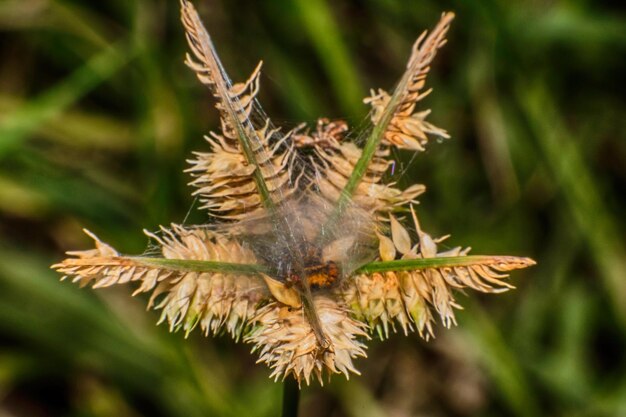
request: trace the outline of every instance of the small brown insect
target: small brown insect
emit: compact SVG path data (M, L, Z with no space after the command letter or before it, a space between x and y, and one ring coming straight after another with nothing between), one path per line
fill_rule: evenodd
M308 243L303 243L300 253L302 253L302 264L300 264L300 269L294 269L289 272L286 277L286 281L288 285L297 286L305 284L309 288L313 290L318 289L331 287L337 280L340 274L340 269L336 262L332 261L323 262L322 258L322 254L320 249Z
M304 268L302 276L296 273L289 274L287 278L287 283L293 285L300 284L303 277L308 285L312 289L329 288L336 282L339 276L339 266L333 261L329 261L323 264L320 259L318 262L312 263L308 263Z
M312 289L319 288L327 288L332 286L337 280L339 273L339 269L336 263L332 261L329 261L325 264L321 264L309 266L304 269L308 284Z

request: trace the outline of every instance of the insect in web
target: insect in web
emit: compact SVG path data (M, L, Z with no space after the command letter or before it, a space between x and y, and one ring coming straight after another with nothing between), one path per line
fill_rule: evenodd
M413 205L426 188L418 183L402 190L387 182L391 149L421 153L432 137L447 138L447 133L426 120L430 110L418 110L418 105L431 92L424 87L432 60L443 45L453 14L445 12L431 33L424 32L415 42L404 74L392 94L374 89L364 103L371 105L371 127L358 137L350 139L346 122L321 119L311 128L301 125L287 132L275 127L258 104L260 63L246 82L232 84L192 3L181 1L182 20L191 51L185 61L215 98L221 121L221 132L211 132L206 138L211 151L194 153L189 170L195 191L211 220L202 225L170 225L156 233L146 232L160 248L160 256L124 256L89 232L96 249L68 253L70 257L52 267L82 286L105 287L120 284L138 284L134 294L150 292L149 306L162 310L161 320L186 334L199 327L204 334L227 334L252 345L260 360L270 365L274 379L292 376L300 383L335 373L358 373L352 360L366 355L366 342L373 334L383 339L398 330L406 334L415 330L426 339L433 336L436 315L447 328L455 323L455 290L465 288L494 293L513 288L505 280L508 271L534 265L532 259L509 256L471 256L461 247L441 251L437 245L445 238L435 239L422 230Z

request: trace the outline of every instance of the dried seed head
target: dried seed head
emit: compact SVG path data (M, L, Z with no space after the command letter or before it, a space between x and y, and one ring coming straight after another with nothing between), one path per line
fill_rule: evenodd
M181 5L182 20L192 55L187 55L185 63L195 72L199 80L208 87L217 101L216 106L220 112L222 135L212 134L212 139L206 138L214 146L211 153L196 153L197 159L189 162L193 165L189 170L196 178L191 184L197 187L204 208L208 209L214 216L230 220L242 220L261 217L268 206L274 205L297 190L299 178L292 178L294 147L283 146L290 138L291 133L280 135L279 129L273 128L269 119L254 106L259 89L260 63L246 82L231 85L213 45L212 41L192 3L182 0ZM252 119L262 120L260 124Z
M416 104L429 94L431 90L423 91L431 63L437 52L446 42L445 38L449 28L450 23L454 17L454 13L444 13L438 24L430 34L424 32L416 41L404 75L394 95L398 98L398 103L385 130L382 142L385 145L422 152L428 140L428 134L444 138L449 137L445 130L440 129L424 120L431 110L415 111ZM371 90L371 96L363 100L372 106L372 122L376 125L383 121L386 110L392 100L392 96L380 88L379 91Z
M416 184L403 190L396 188L389 184L381 184L382 178L391 162L386 159L389 154L389 149L381 149L374 158L372 163L368 167L367 172L354 194L353 199L354 204L369 212L377 211L382 219L388 213L398 207L413 201L426 190L422 184ZM346 185L363 151L351 143L332 143L323 147L317 146L316 153L318 159L314 160L316 173L314 184L320 195L333 204L338 200L342 190Z
M506 272L527 267L535 263L529 258L500 256L469 257L467 262L456 262L446 266L412 270L391 271L383 273L362 273L344 282L337 292L358 318L368 323L371 330L376 332L381 338L388 338L390 329L395 331L398 324L405 333L415 329L425 338L433 336L433 317L431 309L437 312L446 328L456 323L454 309L461 308L456 302L453 293L455 289L469 288L486 293L496 293L505 291L514 287L503 280L508 277ZM456 248L445 252L438 252L437 243L441 239L435 239L421 230L414 211L411 207L415 225L420 243L412 245L408 231L391 215L391 228L392 240L379 234L380 244L380 256L382 260L432 258L459 257L466 256L469 249Z
M158 262L149 258L123 256L92 234L87 232L96 241L96 249L67 253L73 256L52 267L66 276L70 276L81 286L92 284L94 289L132 282L141 283L133 295L146 292L152 292L148 306L163 310L160 322L167 321L171 330L183 330L188 334L198 323L205 334L216 333L224 330L237 339L241 336L260 301L270 297L266 285L259 276L249 274L198 272ZM237 243L204 229L187 229L173 224L172 229L162 229L162 236L147 233L160 244L164 258L176 260L193 260L241 263L254 263L255 259L252 253Z
M396 114L390 123L383 138L383 143L389 146L394 146L400 149L406 149L416 151L425 151L425 146L428 142L428 135L443 138L450 138L445 130L439 128L425 120L431 111L427 110L418 112L414 112L415 104L426 96L430 91L430 89L427 93L413 97L410 106L407 106L405 110ZM373 110L372 115L372 123L378 123L383 111L390 101L391 97L386 91L379 89L378 92L371 90L371 96L365 99L364 102L371 105Z
M320 347L311 326L300 309L296 309L277 303L272 303L262 308L254 319L255 327L245 341L255 344L254 350L259 353L259 362L266 362L273 370L271 376L275 380L287 378L290 374L300 383L304 380L308 386L313 376L323 383L323 376L342 372L348 379L350 372L358 374L352 359L366 356L366 346L359 340L367 338L366 327L363 323L352 318L346 308L338 303L335 298L316 294L314 301L321 325L330 343L327 349Z
M140 284L134 294L151 292L148 305L162 310L161 321L167 321L171 330L183 329L187 334L198 325L205 334L225 332L254 345L260 361L269 364L274 379L292 376L300 383L332 375L358 373L352 361L364 355L369 330L386 339L392 330L417 331L426 338L432 335L435 312L447 327L455 322L454 309L459 307L452 294L455 289L471 288L483 292L507 291L506 272L534 264L530 258L467 256L468 249L457 248L440 253L436 240L422 230L411 205L417 240L412 241L411 235L392 213L404 212L426 188L418 183L403 190L383 181L392 162L389 158L392 147L422 151L430 136L448 137L447 133L426 121L429 110L416 110L416 104L431 91L423 89L431 62L444 41L453 14L447 12L429 35L425 33L416 41L407 68L393 95L379 89L364 101L372 106L372 132L362 150L347 139L347 123L320 118L314 133L301 126L285 134L274 127L255 101L259 90L260 63L246 82L232 85L224 70L210 38L191 2L181 0L182 19L191 51L185 61L216 98L222 129L206 138L212 148L209 153L196 153L189 171L204 207L216 218L215 228L187 228L175 225L156 234L145 232L159 245L162 258L124 256L88 232L95 241L96 249L68 253L71 257L52 267L82 285L96 288L133 282Z

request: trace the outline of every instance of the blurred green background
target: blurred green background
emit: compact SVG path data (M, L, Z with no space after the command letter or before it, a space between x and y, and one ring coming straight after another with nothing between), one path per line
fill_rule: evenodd
M436 235L453 233L449 245L471 245L476 253L534 256L539 266L512 275L516 290L500 296L460 295L459 327L449 330L438 327L436 340L424 343L417 335L370 342L369 358L356 363L363 374L346 382L340 375L323 388L315 386L303 390L301 416L626 416L626 252L624 247L626 196L626 19L619 2L580 0L475 1L326 0L260 1L196 0L196 4L233 80L243 80L261 58L265 63L260 99L276 124L290 126L322 116L347 119L356 128L365 126L368 108L360 103L370 87L392 88L402 73L413 41L423 29L433 27L443 9L457 12L448 44L437 58L428 83L436 89L423 105L433 107L432 122L449 130L452 140L431 146L408 165L409 154L396 156L406 172L400 183L422 182L429 187L418 208L424 228ZM159 312L144 312L145 299L131 299L129 287L90 292L62 282L48 267L68 250L91 246L80 230L85 226L125 253L141 253L148 243L140 230L174 222L205 222L205 214L194 209L184 169L191 150L208 150L201 134L219 126L210 96L181 61L186 50L176 1L120 0L108 1L0 0L0 416L276 416L280 411L281 385L269 381L267 367L257 364L247 345L193 335L189 340L155 325Z

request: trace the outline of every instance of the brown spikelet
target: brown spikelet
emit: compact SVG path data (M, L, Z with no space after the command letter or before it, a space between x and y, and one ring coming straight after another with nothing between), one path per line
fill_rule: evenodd
M205 334L226 331L238 339L259 302L270 297L262 278L254 275L201 272L170 268L152 263L150 258L123 256L86 230L96 243L96 249L68 253L71 257L52 267L61 273L73 277L72 281L82 286L92 284L93 289L136 282L140 284L133 294L152 292L148 307L162 309L161 321L167 321L171 330L183 329L188 334L198 323ZM168 259L218 261L238 263L254 262L254 255L236 243L206 230L196 229L189 230L175 224L172 229L162 229L163 237L147 233L161 244L163 256Z
M245 340L255 345L254 349L259 353L259 362L266 362L273 370L271 376L276 380L285 378L291 375L300 383L304 380L308 386L313 376L317 378L319 382L323 383L324 376L342 372L348 379L350 373L360 374L354 366L353 359L366 356L365 351L366 346L358 339L367 339L366 326L350 317L346 308L338 304L336 299L321 295L314 296L314 302L319 315L322 327L331 345L327 348L320 347L311 326L300 309L295 309L276 303L272 303L261 309L255 318L255 328Z
M405 334L411 330L417 330L423 337L427 338L433 335L433 318L431 308L439 315L446 328L456 323L454 308L461 308L455 301L452 291L467 288L486 293L496 293L505 291L514 287L503 280L509 277L506 273L512 270L525 268L535 264L531 259L509 256L474 256L468 258L467 262L417 270L403 270L383 272L361 273L348 280L337 290L340 297L349 305L356 316L369 324L372 331L376 331L382 339L388 337L390 329L395 331L398 324ZM469 249L463 250L459 247L445 252L438 252L437 243L444 239L435 239L421 230L412 206L411 208L419 240L418 245L413 245L405 228L392 215L390 220L392 239L380 235L380 259L386 261L391 261L395 259L440 258L466 256Z
M297 147L302 148L315 146L320 147L334 146L343 140L345 135L348 130L348 124L342 120L334 120L332 121L327 118L321 118L317 120L315 132L310 132L308 129L304 131L306 124L302 124L296 128L296 131L293 136L293 142Z
M445 130L440 129L424 120L431 110L415 111L416 104L429 94L431 90L423 91L431 63L437 52L446 42L445 38L451 21L454 17L454 13L444 13L439 23L428 36L426 31L416 40L403 80L398 87L400 89L399 102L384 134L382 144L421 152L428 140L428 134L445 138L449 137ZM371 120L375 125L381 122L384 112L391 100L391 96L380 88L378 91L371 90L371 95L363 101L372 106Z
M210 38L193 6L189 1L181 0L182 20L193 56L187 54L185 63L194 71L201 82L208 86L217 101L216 107L220 111L222 135L214 133L205 139L212 145L212 153L195 153L196 159L188 161L193 165L189 170L196 179L190 183L199 189L194 193L201 196L202 207L218 217L231 220L262 217L265 207L275 205L296 191L299 179L291 177L295 153L289 133L281 135L280 129L272 127L269 119L255 109L256 96L259 90L260 62L246 82L231 85ZM255 119L262 121L260 125L256 125Z
M341 141L342 135L348 127L335 121L331 122L327 119L318 119L317 130L312 134L304 133L294 137L300 147L310 146L314 148L316 158L313 159L313 179L314 191L332 204L337 201L363 151L353 143ZM389 212L410 202L415 202L417 197L425 191L425 187L420 184L413 185L404 190L399 189L390 184L383 184L382 179L391 162L387 160L389 149L381 148L376 154L369 166L361 183L354 193L354 203L365 210L378 212L382 217L386 217Z
M78 284L83 287L91 284L95 288L99 288L132 282L140 282L140 287L136 290L135 294L154 290L158 283L167 279L177 279L184 273L177 271L165 270L158 267L145 264L134 258L122 256L113 248L100 240L93 234L87 230L84 232L94 239L96 248L82 251L71 251L67 253L71 257L51 267L64 275L62 279L72 276L72 282Z
M258 91L258 80L261 64L259 64L248 81L239 85L231 86L208 33L202 24L195 8L190 1L181 0L181 19L186 32L186 37L192 52L193 56L187 54L185 62L196 74L199 80L209 88L217 101L216 107L220 110L223 131L226 136L235 140L239 134L238 130L250 128L244 125L249 118L253 102Z
M207 209L215 217L231 220L242 220L262 217L263 210L262 199L258 192L254 177L255 166L247 163L239 145L221 135L211 133L211 137L205 137L212 148L212 152L193 152L196 158L188 161L193 166L186 171L196 178L189 184L198 188L193 194L199 196L202 204L201 209ZM298 189L299 177L294 178L292 173L295 154L292 146L286 149L284 145L288 135L283 139L272 146L266 145L266 155L268 159L262 169L264 180L271 194L279 193L283 199L293 195ZM266 126L258 132L259 137L267 144L269 136L276 133L276 129L270 131Z

